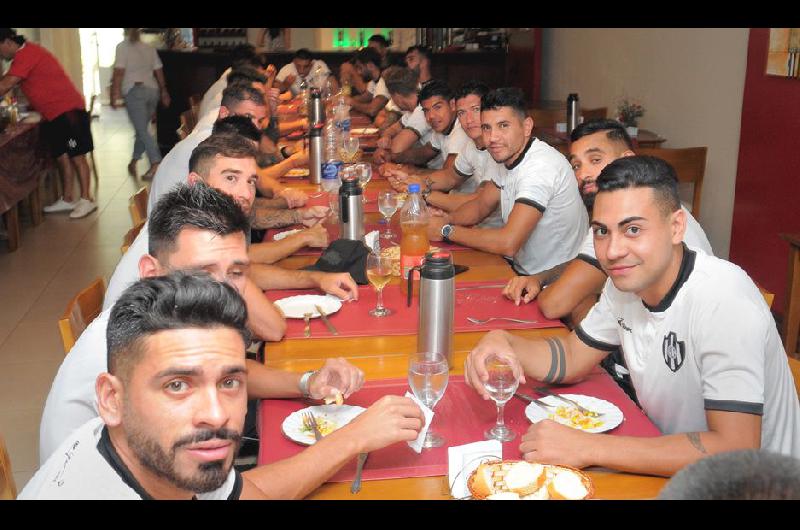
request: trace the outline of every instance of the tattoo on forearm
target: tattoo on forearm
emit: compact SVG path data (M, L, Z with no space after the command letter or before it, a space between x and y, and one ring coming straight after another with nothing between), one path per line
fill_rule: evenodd
M546 376L543 379L544 382L549 383L554 383L554 377L558 368L558 350L553 341L553 339L547 338L546 341L550 349L551 355L551 364L550 369Z
M704 454L708 454L708 452L702 443L699 433L696 432L686 433L686 435L691 444L699 451Z
M255 229L261 229L278 228L292 225L298 222L296 214L294 210L285 209L257 208L251 227Z

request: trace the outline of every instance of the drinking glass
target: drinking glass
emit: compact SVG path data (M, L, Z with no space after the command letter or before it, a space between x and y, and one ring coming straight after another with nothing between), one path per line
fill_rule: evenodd
M354 166L356 174L359 184L362 189L362 201L366 204L366 187L368 183L371 179L372 173L372 168L371 164L367 163L359 163Z
M381 238L391 239L393 236L390 223L392 217L398 209L398 203L395 193L391 190L382 190L378 196L378 206L379 210L386 222L386 231L381 234Z
M373 252L368 255L366 267L367 277L369 281L377 292L377 304L375 308L369 311L370 315L376 317L384 317L392 314L392 311L383 306L382 291L392 277L392 261L390 257Z
M448 384L449 370L447 359L442 353L435 352L410 353L408 375L410 388L416 397L429 408L433 409L443 395ZM423 443L423 448L441 447L444 443L444 438L429 428Z
M495 426L485 432L486 439L493 439L505 442L513 440L517 434L505 426L503 414L505 404L512 397L518 386L518 379L514 376L511 364L497 355L490 355L485 361L485 367L489 376L484 385L491 398L495 401L497 408L497 418Z
M352 163L357 160L359 152L359 141L358 137L352 136L348 136L343 139L342 145L339 150L339 153L344 163Z

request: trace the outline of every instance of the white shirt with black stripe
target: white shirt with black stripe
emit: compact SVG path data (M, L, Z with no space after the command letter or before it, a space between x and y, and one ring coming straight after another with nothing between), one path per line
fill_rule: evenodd
M467 145L474 143L466 134L457 119L454 120L449 129L441 133L434 131L431 133L430 143L433 148L441 153L444 161L451 155L456 155L462 151Z
M461 184L449 192L468 194L476 192L481 184L485 182L490 185L493 178L497 176L499 164L494 160L485 148L480 149L470 140L458 154L455 160L454 171L463 179ZM499 206L477 226L484 228L491 228L503 226L503 221Z
M97 417L85 423L70 435L36 473L17 497L22 500L132 500L151 499L150 495L145 491L119 457L109 438L107 429L101 418ZM222 487L207 493L198 494L194 497L199 500L235 500L239 498L242 488L242 476L232 467Z
M419 143L423 145L430 143L433 132L424 115L424 111L420 105L417 105L413 111L405 111L401 117L400 121L403 128L411 130L417 135ZM441 169L444 163L444 159L440 151L434 158L427 162L426 166L431 169Z
M636 294L619 291L608 279L598 302L576 329L577 336L590 347L609 351L621 345L634 388L643 410L664 434L708 431L706 409L762 415L761 449L800 458L800 407L794 383L775 323L760 291L746 273L734 264L707 254L689 249L684 245L684 257L676 283L657 307L647 307Z
M532 137L523 152L511 166L498 165L498 174L493 180L501 194L500 205L503 222L507 223L511 212L517 203L538 209L543 214L535 228L513 258L513 267L518 274L532 275L571 260L578 254L588 226L588 216L580 195L572 168L564 156L546 143Z

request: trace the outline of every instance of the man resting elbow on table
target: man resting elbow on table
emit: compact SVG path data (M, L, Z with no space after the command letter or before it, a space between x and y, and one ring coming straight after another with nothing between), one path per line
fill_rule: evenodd
M510 360L521 383L528 377L553 384L579 382L612 350L621 347L642 409L664 434L660 437L642 438L587 433L546 420L530 426L519 447L526 460L583 467L595 465L628 472L670 476L686 465L709 454L747 448L756 448L800 457L800 407L787 359L771 315L756 285L738 266L694 250L683 243L687 219L680 205L674 171L665 161L651 157L625 157L612 162L600 174L592 219L596 257L609 276L599 301L577 328L567 336L533 341L501 331L488 333L469 355L464 369L468 383L487 399L482 382L488 379L481 362L486 355L495 353Z
M345 102L355 111L360 112L374 119L390 100L390 96L385 83L381 76L380 56L374 48L364 48L355 55L354 62L355 70L366 85L366 90L357 96L345 96Z

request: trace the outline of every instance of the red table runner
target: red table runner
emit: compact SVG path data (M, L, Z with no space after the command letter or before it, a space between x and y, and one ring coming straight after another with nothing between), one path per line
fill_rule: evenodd
M497 329L536 329L564 327L560 321L546 319L542 314L536 301L518 306L501 295L502 287L484 288L472 288L481 285L499 285L505 282L479 281L457 282L455 297L454 332L486 331ZM383 290L384 306L392 310L394 314L378 318L367 313L376 306L377 294L371 286L359 286L359 299L355 302L344 302L341 309L329 316L329 320L336 328L340 337L353 337L391 335L415 335L418 328L418 297L413 298L411 307L407 307L407 300L400 290L399 285L389 285ZM291 319L287 320L286 339L304 338L304 319ZM314 290L277 290L266 292L267 297L273 301L290 296L302 294L319 294ZM496 320L483 324L474 324L467 321L468 316L480 319L499 316L538 321L534 324L524 324L503 320ZM320 319L311 319L311 338L329 338L333 336Z
M446 475L448 471L447 448L483 440L485 431L495 423L496 409L493 402L484 400L464 382L464 376L451 376L443 398L435 407L432 429L445 437L445 447L425 449L418 455L405 443L397 443L371 453L364 467L362 479L369 480ZM660 432L647 417L599 366L586 380L580 383L559 388L559 393L585 394L607 400L620 408L624 417L622 424L609 433L617 435L648 437L659 436ZM290 457L302 451L304 447L290 440L282 433L281 424L289 414L307 405L297 400L262 400L258 420L261 440L258 461L259 466ZM522 459L519 449L520 439L531 424L523 412L527 404L513 397L505 406L504 420L507 426L518 434L514 440L503 444L503 459ZM363 388L348 399L348 404L368 407L385 394L404 395L409 389L407 379L387 379L366 382ZM354 480L356 462L354 458L331 478L329 482L342 482ZM525 394L537 395L532 389L522 388Z

